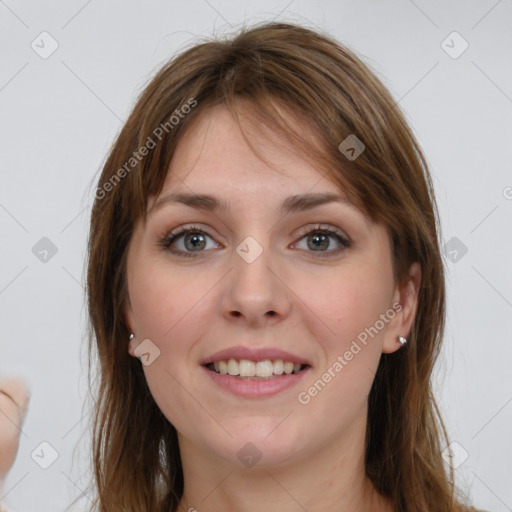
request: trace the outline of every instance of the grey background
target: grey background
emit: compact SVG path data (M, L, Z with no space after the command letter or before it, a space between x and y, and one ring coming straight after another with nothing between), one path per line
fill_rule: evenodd
M83 436L87 378L84 337L85 315L82 287L88 218L97 174L108 149L144 84L160 65L197 36L220 34L243 23L277 18L327 30L363 58L378 73L402 106L427 156L433 175L441 213L448 274L448 318L443 355L436 376L436 391L455 446L452 454L459 486L470 493L475 504L492 512L512 511L512 371L512 287L510 222L512 217L512 29L512 0L452 1L277 1L191 0L186 2L140 1L0 1L0 221L2 240L0 255L0 374L25 376L33 390L17 461L5 485L6 503L23 512L61 510L84 488L88 472L88 438ZM30 456L44 441L50 444L59 456L47 470L41 468ZM34 253L45 236L58 250L43 263ZM52 48L45 30L59 45L54 53L43 59L30 45L38 45L41 53ZM52 451L42 446L47 462Z

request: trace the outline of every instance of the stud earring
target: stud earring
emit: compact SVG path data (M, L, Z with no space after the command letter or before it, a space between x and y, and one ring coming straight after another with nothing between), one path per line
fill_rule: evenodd
M135 334L134 333L130 333L129 338L130 342L135 336ZM141 357L140 356L136 356L139 361L141 361ZM1 510L0 508L0 512L2 512Z
M406 344L408 340L407 339L407 338L400 336L399 337L398 335L397 340L402 346Z

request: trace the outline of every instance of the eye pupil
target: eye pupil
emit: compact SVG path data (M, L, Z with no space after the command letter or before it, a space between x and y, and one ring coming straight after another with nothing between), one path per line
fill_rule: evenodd
M185 236L185 244L187 247L187 249L202 248L204 248L205 241L204 240L204 236L200 233L190 233ZM186 242L190 241L192 245L190 248Z
M314 247L322 249L326 249L329 245L329 241L327 236L324 234L314 234L316 235L311 235L309 239L313 241Z

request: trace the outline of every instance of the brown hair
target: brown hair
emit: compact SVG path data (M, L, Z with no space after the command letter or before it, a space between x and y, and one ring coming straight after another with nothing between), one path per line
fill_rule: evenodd
M127 298L126 255L135 221L145 217L149 198L160 193L177 143L189 125L211 106L226 104L237 120L240 99L252 107L255 122L286 135L299 150L318 165L371 220L385 223L391 238L395 281L402 285L413 262L419 262L423 273L417 311L407 347L392 354L382 354L370 395L367 431L366 472L378 491L391 499L397 512L453 512L462 510L454 483L453 468L447 472L441 453L448 440L431 388L431 374L440 349L445 319L445 286L443 262L440 251L440 225L432 182L423 153L394 100L373 72L359 58L328 35L286 23L267 23L241 30L231 38L206 41L189 48L165 65L144 89L109 154L100 177L92 211L88 252L87 294L90 319L90 355L96 348L99 364L93 424L94 503L100 511L175 512L184 484L176 431L152 399L140 363L127 353L128 331L123 311ZM278 108L285 107L304 120L318 138L316 142L283 121ZM355 135L366 147L360 156L352 161L337 147L350 135Z

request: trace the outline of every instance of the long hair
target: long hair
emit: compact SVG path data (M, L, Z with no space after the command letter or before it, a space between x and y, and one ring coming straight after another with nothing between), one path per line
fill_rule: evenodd
M242 102L252 110L254 126L265 126L269 133L284 134L303 156L323 171L372 221L384 223L390 235L395 283L404 284L411 263L419 262L422 272L417 311L407 347L401 351L382 355L368 400L365 469L377 490L391 500L397 512L453 512L463 510L452 469L444 464L442 453L449 440L431 388L432 371L440 350L445 320L445 278L440 246L440 221L432 182L424 155L397 104L373 71L348 49L329 36L294 24L272 22L243 28L231 37L206 40L186 49L164 66L146 86L110 151L97 184L90 226L87 278L90 350L99 360L97 373L89 378L96 385L92 430L92 456L94 471L94 504L100 512L175 512L183 491L184 483L176 430L166 419L151 396L140 363L127 352L128 331L123 310L127 300L126 257L135 222L145 218L149 198L160 194L177 143L194 120L210 107L226 104L242 128L237 110ZM342 148L349 135L365 150L355 159ZM279 111L284 107L294 114L297 123L286 123ZM309 136L296 127L308 127Z

